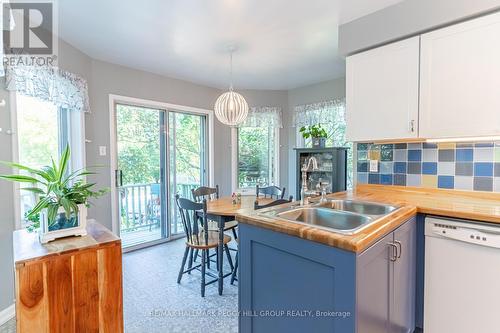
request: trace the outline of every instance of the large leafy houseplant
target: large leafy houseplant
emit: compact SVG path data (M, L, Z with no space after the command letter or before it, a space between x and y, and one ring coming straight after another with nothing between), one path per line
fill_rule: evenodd
M1 162L4 164L19 170L25 171L27 174L0 175L0 179L21 183L30 185L21 189L34 193L38 198L37 202L33 208L28 212L25 218L29 220L37 219L40 213L47 208L47 218L49 226L56 222L59 210L62 206L67 220L74 216L78 216L79 209L79 205L89 206L88 199L92 197L99 197L108 191L104 189L96 191L91 190L95 183L86 183L84 177L94 173L84 169L77 170L71 173L68 170L68 165L70 158L70 149L68 144L62 154L57 164L52 157L50 166L46 166L36 169L20 164L8 162Z

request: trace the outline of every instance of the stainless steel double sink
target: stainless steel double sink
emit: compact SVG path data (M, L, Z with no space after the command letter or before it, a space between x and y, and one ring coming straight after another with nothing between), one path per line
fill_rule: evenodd
M323 202L312 203L304 206L292 206L284 208L279 208L261 213L259 215L281 219L296 223L314 226L318 228L327 230L343 234L350 235L357 233L382 217L391 213L399 208L398 206L354 200L346 200L328 199Z

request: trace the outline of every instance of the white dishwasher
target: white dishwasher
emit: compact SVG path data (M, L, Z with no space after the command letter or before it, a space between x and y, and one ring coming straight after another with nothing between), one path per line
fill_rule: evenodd
M427 217L425 221L425 264L424 309L424 333L500 333L500 227L491 224L471 222L464 220L447 219L431 217Z

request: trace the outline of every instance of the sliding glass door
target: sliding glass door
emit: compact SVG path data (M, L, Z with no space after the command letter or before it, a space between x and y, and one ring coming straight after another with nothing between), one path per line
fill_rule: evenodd
M178 194L182 197L192 199L191 190L207 183L206 170L206 132L205 128L206 120L206 116L187 113L175 112L169 112L168 125L169 123L169 166L170 220L170 228L172 235L177 235L185 233L184 232L175 201L175 195Z
M178 213L175 201L175 194L191 199L191 189L207 184L207 141L206 130L207 116L203 115L157 109L125 104L115 104L116 124L116 140L117 162L116 179L120 236L124 247L140 247L183 235L184 231Z
M132 246L159 240L168 237L168 231L165 227L165 162L165 133L163 125L165 121L165 111L129 105L117 104L116 109L117 155L118 169L116 173L119 199L120 236L124 247Z

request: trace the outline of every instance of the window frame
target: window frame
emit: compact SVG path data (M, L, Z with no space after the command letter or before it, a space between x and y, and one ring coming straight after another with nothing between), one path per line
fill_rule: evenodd
M85 117L84 112L72 112L69 110L64 117L60 116L62 108L58 108L58 127L64 122L70 127L63 131L64 135L70 141L71 149L70 170L86 167L86 143L88 142L85 138ZM10 120L11 130L7 133L12 135L12 161L19 164L19 155L18 120L18 93L15 91L9 91L10 111ZM15 226L16 230L21 229L25 227L23 219L21 215L21 191L20 193L21 184L15 182L13 185L13 192L14 210ZM59 150L61 150L60 144L62 139L58 133L58 141ZM74 152L79 150L79 154Z
M233 193L240 193L243 195L256 195L256 188L239 188L238 185L238 127L232 127L231 130L231 187ZM275 145L274 149L275 153L274 160L274 176L270 185L280 186L280 129L279 127L275 127L274 130L275 140L274 145Z

